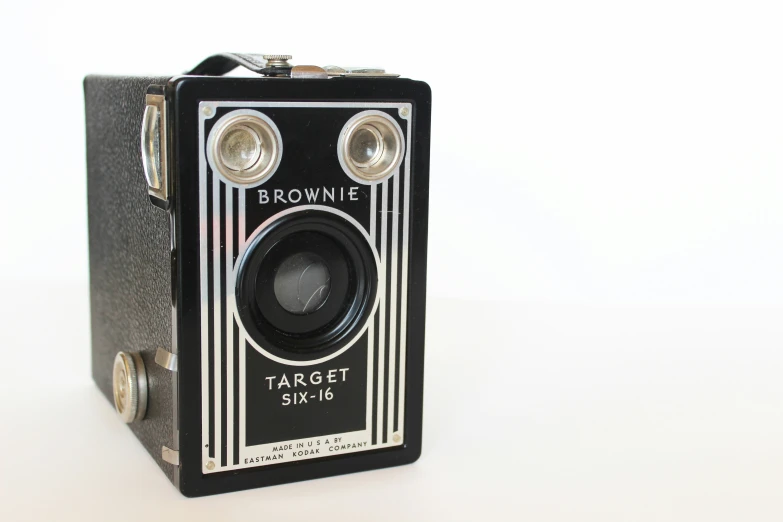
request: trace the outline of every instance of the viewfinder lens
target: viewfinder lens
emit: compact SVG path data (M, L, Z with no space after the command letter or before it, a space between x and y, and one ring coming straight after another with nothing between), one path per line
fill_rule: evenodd
M257 163L261 156L262 152L262 143L258 134L248 127L243 125L237 125L227 131L220 144L220 151L221 159L226 167L234 171L244 171L250 169Z
M365 125L356 130L353 135L349 146L350 150L350 158L356 166L362 168L374 165L379 160L383 153L383 139L381 133L374 127L370 125Z
M357 114L346 122L338 139L338 159L345 172L355 180L361 183L377 183L394 174L400 165L404 155L404 147L402 130L397 122L387 113L380 111L365 111Z

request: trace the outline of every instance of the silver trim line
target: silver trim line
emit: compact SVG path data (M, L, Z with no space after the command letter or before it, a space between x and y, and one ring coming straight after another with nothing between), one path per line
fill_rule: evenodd
M401 321L399 333L400 339L400 350L399 385L400 395L404 398L407 348L407 306L408 274L409 234L409 222L411 199L410 195L411 161L410 154L406 154L404 165L404 198L405 210L403 217L401 252L401 278L404 283L400 290L400 315ZM404 435L400 439L400 445L404 440L405 400L401 400L398 409L398 432ZM406 104L408 121L407 150L411 150L411 117L412 108L411 104Z
M378 293L381 297L379 315L380 318L378 328L378 370L377 425L378 438L379 444L382 440L383 430L384 393L383 393L385 382L385 340L386 326L385 322L386 312L386 284L387 280L386 261L387 232L388 182L384 181L381 186L381 266L378 289Z
M368 321L368 337L367 341L368 349L367 390L366 409L366 425L367 429L371 434L372 428L372 414L374 406L372 398L374 386L374 346L375 318L373 314ZM376 242L376 237L377 223L376 219L377 211L377 185L372 185L370 188L370 242L374 249Z
M397 284L398 254L391 257L390 269L391 271L390 286L392 290L390 301L389 323L390 327L389 338L389 372L388 393L389 401L387 406L389 411L387 429L387 440L391 441L394 430L394 423L395 419L393 418L395 403L394 387L397 380L395 375L396 367L397 313L397 301L398 293ZM393 186L392 201L394 211L392 215L392 245L398 246L399 239L398 235L399 221L399 177L394 179Z
M207 240L209 223L207 213L208 206L209 188L206 181L207 165L203 143L204 125L205 120L214 116L215 112L213 107L207 104L201 104L199 120L199 203L200 215L199 226L200 300L201 322L201 363L202 381L201 412L202 426L206 425L202 437L204 444L202 448L202 462L207 462L209 458L209 440L208 427L210 419L209 414L209 386L203 383L208 380L209 359L208 346L208 337L209 333L208 322L210 313L208 303L208 249Z
M215 460L220 464L220 453L222 446L222 431L221 427L222 413L221 358L221 316L222 312L220 268L221 264L220 233L220 220L213 217L213 307L214 311L213 322L214 348L213 352L214 398L214 417L215 421L214 444ZM213 173L213 216L220 213L220 183L215 182L216 173Z
M225 214L226 218L225 231L226 302L225 319L226 356L226 417L227 421L226 462L230 465L233 461L233 433L234 429L233 416L234 411L233 404L233 380L234 376L233 367L234 362L233 353L233 323L236 312L236 303L233 290L235 286L234 278L235 274L233 263L233 189L227 187L225 193ZM216 451L216 461L222 462L222 458L218 456Z

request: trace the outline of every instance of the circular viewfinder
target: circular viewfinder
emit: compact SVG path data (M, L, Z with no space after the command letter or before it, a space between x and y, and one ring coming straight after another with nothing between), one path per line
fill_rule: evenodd
M249 127L244 125L238 125L229 129L225 134L220 144L220 158L226 167L234 171L246 171L255 165L261 157L262 151L262 143L258 134Z
M318 255L308 252L301 252L287 257L278 267L274 281L274 292L278 302L285 309L293 314L302 315L314 312L322 307L329 296L331 287L331 276L325 261Z
M338 139L338 159L345 172L356 181L366 184L379 182L394 174L403 160L405 147L403 133L398 123L388 113L373 110L360 112L347 121Z
M374 165L379 160L383 153L383 139L378 129L371 125L364 125L355 131L352 139L349 145L351 161L358 167L368 167Z
M217 121L210 132L207 145L207 158L212 169L217 172L230 182L243 185L257 184L273 174L281 161L282 151L282 140L278 129L272 120L260 112L242 109L228 113Z

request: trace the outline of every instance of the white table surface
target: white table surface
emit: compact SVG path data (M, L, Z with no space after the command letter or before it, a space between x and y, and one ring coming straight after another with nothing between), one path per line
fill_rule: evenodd
M1 511L3 520L188 520L374 520L403 521L428 520L643 521L778 521L783 519L783 356L779 343L783 328L780 309L670 308L599 308L445 300L431 300L428 314L423 457L414 465L197 499L185 499L170 484L89 378L88 302L85 288L49 288L49 325L30 312L44 294L27 295L18 288L5 288L1 334L5 375L0 383Z

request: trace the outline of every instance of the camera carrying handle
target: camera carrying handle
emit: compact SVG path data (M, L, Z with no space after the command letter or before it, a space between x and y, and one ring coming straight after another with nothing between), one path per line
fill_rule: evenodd
M260 74L268 74L274 70L275 75L290 71L291 65L277 65L270 67L268 59L269 55L254 54L246 53L220 53L208 57L191 70L184 74L191 75L216 76L224 75L240 66L244 67L252 72Z
M399 74L387 73L383 68L365 67L352 67L300 65L293 66L287 62L291 59L291 55L276 55L245 53L220 53L208 57L191 70L185 73L186 75L203 76L223 76L241 65L250 71L268 77L286 77L300 79L327 79L333 77L364 77L369 78L392 77L399 77Z

